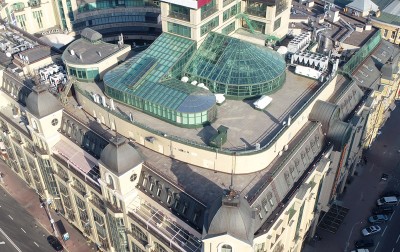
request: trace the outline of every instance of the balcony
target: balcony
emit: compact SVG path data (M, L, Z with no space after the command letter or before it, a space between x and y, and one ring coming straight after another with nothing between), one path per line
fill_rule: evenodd
M88 201L103 213L107 212L106 211L106 207L105 209L104 203L102 204L98 202L91 199Z
M111 202L105 201L106 205L106 208L110 210L111 210L112 213L119 214L123 214L123 210L119 208L115 205L110 203Z
M137 241L144 247L145 247L149 244L147 240L145 240L141 237L135 233L130 230L128 230L127 228L126 233L131 236Z
M218 5L216 5L214 6L209 9L205 11L202 10L201 13L201 20L202 20L210 16L216 12L217 12L218 9Z
M75 185L72 185L72 188L77 192L83 196L87 195L86 194L86 191L83 189Z
M254 8L248 7L245 12L250 15L260 17L266 17L266 9Z
M169 17L185 21L190 22L190 14L186 14L182 13L174 12L171 11L169 14Z

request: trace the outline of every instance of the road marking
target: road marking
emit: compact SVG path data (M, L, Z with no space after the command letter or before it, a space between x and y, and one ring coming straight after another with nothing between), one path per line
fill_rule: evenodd
M0 243L2 245L6 243L3 241L1 242Z
M397 244L400 238L400 233L396 241Z
M35 241L34 243L38 248L39 246Z
M12 218L9 214L8 217L12 220L13 220L13 216Z
M384 234L387 228L387 226L386 226L381 236L383 237Z
M25 234L26 232L22 227L21 229Z
M374 252L376 251L380 243L380 241L379 241L376 246L374 250Z
M11 240L5 232L0 228L0 231L6 238L14 247L18 252L23 252L18 248L20 247L17 247L15 243Z
M392 252L394 252L395 248L394 249L393 247Z
M394 215L395 211L395 209L391 215L389 220L391 220Z

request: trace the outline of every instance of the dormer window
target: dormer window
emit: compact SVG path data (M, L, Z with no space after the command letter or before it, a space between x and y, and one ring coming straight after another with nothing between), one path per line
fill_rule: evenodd
M159 197L160 197L162 188L160 186L159 188L158 186L156 195Z
M166 199L167 204L170 204L172 199L172 195L170 194L167 195L167 201Z
M186 214L188 207L187 203L185 203L182 210L182 214Z

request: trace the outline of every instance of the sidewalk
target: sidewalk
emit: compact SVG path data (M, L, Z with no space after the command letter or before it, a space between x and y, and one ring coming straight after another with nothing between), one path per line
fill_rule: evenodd
M23 207L50 233L48 234L53 234L53 230L48 217L44 208L41 208L39 198L35 191L32 189L20 178L0 159L0 171L4 173L4 184L0 183L1 186ZM65 219L61 216L59 216L51 209L51 215L55 222L61 219L66 229L70 236L70 240L65 242L60 239L64 247L64 251L71 252L81 252L96 251L94 245L88 244L86 238Z

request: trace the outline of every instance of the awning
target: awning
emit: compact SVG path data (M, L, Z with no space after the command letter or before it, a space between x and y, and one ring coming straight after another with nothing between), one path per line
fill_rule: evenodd
M397 107L396 106L394 102L390 104L389 107L391 111L395 111L393 110Z

